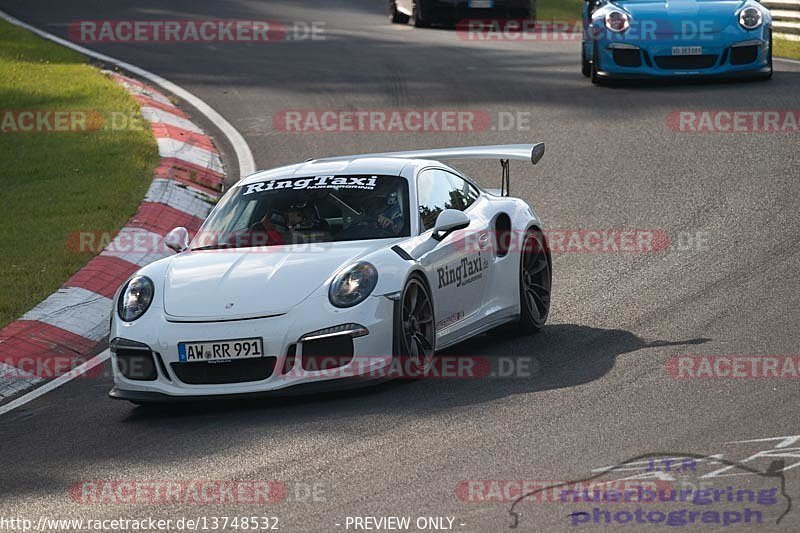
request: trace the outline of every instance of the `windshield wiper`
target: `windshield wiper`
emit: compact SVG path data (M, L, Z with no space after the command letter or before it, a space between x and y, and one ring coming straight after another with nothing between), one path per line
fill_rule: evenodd
M346 209L350 211L355 215L359 216L363 214L352 207L333 193L329 193L329 196L336 202Z
M230 244L217 244L215 245L211 245L194 248L190 248L190 251L197 251L210 250L219 249L234 248L234 246Z

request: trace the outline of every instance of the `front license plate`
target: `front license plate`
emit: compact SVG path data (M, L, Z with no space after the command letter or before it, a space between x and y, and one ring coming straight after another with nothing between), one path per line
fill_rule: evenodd
M182 342L178 344L179 362L221 361L254 358L262 357L264 355L262 338L215 341Z
M682 46L678 47L672 47L672 56L683 56L702 55L702 47L698 46Z
M468 8L483 9L489 9L494 8L495 5L494 0L468 0Z

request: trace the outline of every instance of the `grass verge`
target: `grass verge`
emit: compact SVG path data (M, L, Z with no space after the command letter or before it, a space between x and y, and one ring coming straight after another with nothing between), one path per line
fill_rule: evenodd
M113 231L120 228L135 211L149 186L158 157L155 141L149 127L141 122L138 105L125 91L76 53L39 38L21 29L0 20L0 162L0 205L3 213L0 232L0 328L16 319L53 292L92 257L93 253L70 249L66 244L71 233L83 231ZM95 131L81 131L79 124L71 131L19 131L21 126L32 125L19 114L27 110L88 112L90 116L137 117L138 126L113 131L107 126Z
M795 41L775 37L773 43L774 48L773 53L775 57L781 57L800 60L800 41Z
M576 21L581 20L583 0L538 0L537 5L537 19L541 21Z

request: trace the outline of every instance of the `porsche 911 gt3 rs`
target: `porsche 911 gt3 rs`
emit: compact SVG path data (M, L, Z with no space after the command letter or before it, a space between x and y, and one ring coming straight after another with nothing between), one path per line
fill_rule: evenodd
M187 229L177 228L167 235L164 242L178 253L140 269L118 291L111 320L110 343L115 382L111 397L141 403L201 397L273 393L294 393L360 384L400 360L424 377L436 351L508 322L517 322L524 333L542 329L549 313L552 269L541 222L527 202L510 196L509 159L538 162L545 153L542 143L358 155L314 160L251 175L235 185L222 198L190 243ZM499 191L485 190L457 169L440 161L454 159L500 159L503 185Z
M613 79L742 77L770 78L773 73L771 16L769 10L754 0L585 0L583 10L584 39L582 47L582 73L596 83Z

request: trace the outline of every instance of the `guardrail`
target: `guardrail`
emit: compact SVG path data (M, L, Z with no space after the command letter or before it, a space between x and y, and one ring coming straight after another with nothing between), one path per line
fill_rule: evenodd
M762 0L762 4L770 10L773 18L773 31L774 35L784 38L794 40L800 40L800 0Z

